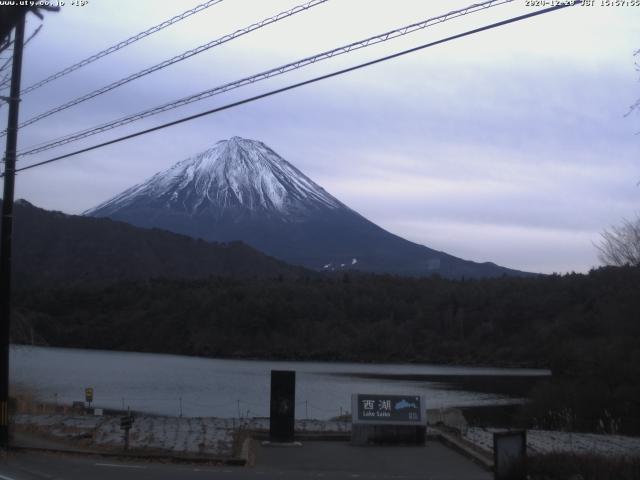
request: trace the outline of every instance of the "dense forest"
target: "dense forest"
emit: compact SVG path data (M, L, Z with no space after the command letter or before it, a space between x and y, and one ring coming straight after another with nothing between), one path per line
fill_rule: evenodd
M350 273L332 277L312 275L297 278L247 279L214 277L204 280L157 280L119 284L101 288L74 288L18 292L15 303L17 323L13 341L35 341L57 346L160 352L218 357L449 363L549 367L555 378L532 393L535 400L528 408L528 418L543 426L612 431L640 431L640 267L607 267L584 274L454 281L438 278L408 278Z
M302 268L292 266L268 256L240 242L219 243L200 240L157 229L145 229L112 220L78 216L40 209L23 200L18 200L15 205L15 214L13 258L13 279L16 288L23 289L47 288L58 285L73 286L103 286L124 281L143 281L149 278L165 276L189 279L205 278L212 274L233 277L272 277L278 275L297 277L306 271Z

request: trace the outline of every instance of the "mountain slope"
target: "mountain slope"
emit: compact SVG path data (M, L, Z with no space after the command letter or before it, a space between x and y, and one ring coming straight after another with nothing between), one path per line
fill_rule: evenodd
M245 277L253 276L274 277L279 275L295 277L303 273L303 269L289 266L283 262L267 256L242 243L216 244L157 229L151 230L138 228L125 223L104 219L82 217L44 210L36 207L23 200L18 200L15 205L13 261L14 277L17 288L32 288L48 286L102 285L125 280L144 280L157 277L192 279L205 278L214 275Z
M346 206L261 142L234 137L217 143L212 148L185 160L116 196L112 199L86 212L86 216L107 217L143 227L156 227L208 240L222 241L241 240L268 254L291 263L318 270L336 270L350 268L366 271L414 275L428 275L436 273L449 277L488 277L506 274L519 275L523 273L491 264L470 262L405 240L382 229Z

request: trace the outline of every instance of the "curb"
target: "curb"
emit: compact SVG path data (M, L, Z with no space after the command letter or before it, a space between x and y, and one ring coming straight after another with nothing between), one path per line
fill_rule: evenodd
M116 452L80 450L69 448L54 448L19 445L10 445L8 450L85 456L132 460L153 461L181 464L208 464L220 466L252 467L255 462L255 447L252 442L269 438L268 433L254 431L243 441L238 457L206 457L186 455L175 455L159 453L128 452L122 451ZM489 454L479 450L476 446L439 429L432 427L427 436L427 440L436 440L457 451L489 471L493 471L493 459L489 458ZM351 438L350 433L301 433L295 435L295 441L347 441Z
M294 441L350 441L351 437L351 432L336 432L300 433L296 432L294 435ZM257 440L269 440L269 432L255 431L250 433L251 437Z
M488 471L493 471L494 467L494 463L492 458L489 458L489 453L486 453L478 449L478 447L470 443L455 436L433 427L431 427L435 434L436 439L442 443L469 458L480 465Z
M107 458L114 458L132 460L163 461L168 463L197 464L211 464L225 466L246 466L248 462L248 457L249 451L243 447L240 457L233 457L229 458L215 457L180 456L163 454L119 452L98 452L82 450L34 447L15 445L11 445L8 450L17 451L27 451L32 452L74 455L104 457Z

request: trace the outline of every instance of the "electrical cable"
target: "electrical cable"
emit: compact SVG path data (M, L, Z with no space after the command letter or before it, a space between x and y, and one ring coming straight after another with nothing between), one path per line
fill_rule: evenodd
M153 132L198 118L216 113L281 93L357 70L428 48L454 40L492 29L576 5L582 4L582 0L577 0L572 4L562 4L497 22L431 42L350 67L319 76L251 97L247 98L196 114L185 117L163 124L72 152L16 169L16 173L30 169L62 160L70 157Z
M189 50L157 64L125 77L93 91L71 100L50 110L46 111L20 123L19 127L22 128L28 126L52 115L108 92L133 81L199 54L271 24L324 3L329 0L311 0L296 6L231 33ZM6 131L0 132L0 137L5 135Z
M50 82L60 78L101 58L119 50L125 47L189 17L197 13L223 1L224 0L210 0L171 18L131 37L80 61L22 90L21 95L27 94L41 87Z
M11 72L7 72L7 73L0 81L0 90L10 85ZM43 25L41 23L31 34L24 42L23 47L26 47L31 40L39 33ZM0 75L3 71L12 61L13 53L0 68ZM3 105L3 103L0 103L0 109Z
M85 138L167 111L183 106L247 85L274 77L328 59L395 38L426 28L432 25L507 3L511 3L516 0L490 0L477 4L473 4L465 8L449 12L445 14L389 31L308 57L247 77L225 84L140 112L120 118L104 124L60 137L54 140L32 146L18 153L18 157L38 153Z

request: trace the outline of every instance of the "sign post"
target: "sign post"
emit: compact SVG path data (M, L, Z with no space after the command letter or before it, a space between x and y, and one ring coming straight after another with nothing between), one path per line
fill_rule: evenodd
M120 427L124 432L124 450L128 450L129 446L129 433L131 428L134 421L134 417L129 413L128 415L121 417Z
M374 443L399 443L424 444L426 436L426 421L424 396L416 395L389 395L367 394L352 394L352 445L364 445Z
M93 387L89 387L85 388L85 402L87 402L89 407L90 408L91 408L91 404L93 400Z

